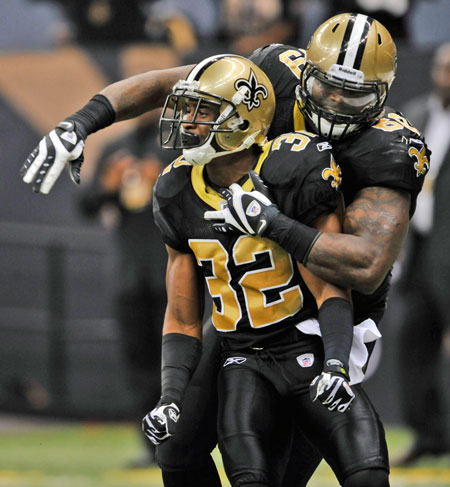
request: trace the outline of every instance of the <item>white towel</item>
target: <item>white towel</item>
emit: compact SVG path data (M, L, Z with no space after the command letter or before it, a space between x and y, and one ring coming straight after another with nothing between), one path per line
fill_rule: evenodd
M367 319L354 327L353 340L349 360L349 367L350 385L361 383L364 378L363 368L368 361L369 355L365 344L378 340L382 336L375 322L371 319ZM322 336L319 324L317 319L308 319L296 325L299 330L305 334Z

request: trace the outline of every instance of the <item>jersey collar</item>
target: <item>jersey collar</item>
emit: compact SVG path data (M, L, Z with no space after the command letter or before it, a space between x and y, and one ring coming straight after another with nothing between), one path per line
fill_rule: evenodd
M217 210L221 210L221 204L226 201L226 200L219 195L216 190L206 183L204 173L205 165L201 166L193 166L191 173L191 183L195 192L200 199L213 208ZM258 174L260 173L262 165L268 155L272 142L267 142L262 148L262 153L258 160L254 170ZM242 188L246 191L250 191L254 189L251 181L249 178L242 184Z

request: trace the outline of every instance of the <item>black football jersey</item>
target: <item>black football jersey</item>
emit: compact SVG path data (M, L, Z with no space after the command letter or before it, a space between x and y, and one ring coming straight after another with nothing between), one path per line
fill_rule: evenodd
M212 320L218 332L224 336L229 347L236 349L281 342L294 325L308 318L317 317L317 310L315 300L307 288L292 257L273 241L260 237L244 235L237 232L219 233L214 230L212 222L204 219L204 211L221 209L225 201L209 181L204 166L193 166L180 157L161 173L154 190L154 206L155 220L161 231L166 244L180 252L193 254L202 273L213 302ZM310 225L319 215L333 211L338 207L338 190L341 180L340 168L334 162L330 144L314 134L300 132L283 135L265 145L255 168L265 181L275 202L284 214ZM239 182L245 191L251 191L253 186L247 175Z
M342 169L343 181L341 188L347 206L352 202L359 190L366 187L379 186L405 190L411 194L410 218L414 213L417 196L421 189L430 163L430 153L420 132L412 126L401 113L390 108L386 107L379 122L341 140L331 142L336 161ZM305 51L294 47L280 44L272 44L256 50L249 58L262 68L271 80L276 95L277 105L269 137L273 137L282 133L305 128L309 129L296 101L295 90L299 82L302 68L305 62ZM356 321L371 317L378 321L384 309L389 287L389 275L374 295L365 296L353 292L353 298Z

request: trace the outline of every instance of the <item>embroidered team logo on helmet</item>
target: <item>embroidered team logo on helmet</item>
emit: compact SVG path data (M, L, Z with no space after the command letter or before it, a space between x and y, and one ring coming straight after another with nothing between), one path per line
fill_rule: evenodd
M414 167L416 170L416 176L418 177L427 173L429 169L429 161L426 152L425 146L421 147L420 151L415 147L409 148L408 153L410 156L416 159L416 162L414 163Z
M336 164L336 163L332 155L330 155L331 160L330 167L322 171L322 177L325 181L332 177L331 186L336 189L339 188L342 181L342 174L340 166Z
M250 112L254 108L258 108L261 104L260 95L263 99L267 99L268 95L268 91L265 85L259 84L255 74L251 69L249 79L240 79L235 82L235 89L238 91L243 88L248 88L245 96L243 102L247 107Z

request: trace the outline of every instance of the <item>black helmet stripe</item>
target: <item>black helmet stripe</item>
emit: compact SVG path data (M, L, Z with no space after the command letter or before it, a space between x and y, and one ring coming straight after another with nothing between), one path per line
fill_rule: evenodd
M360 69L363 55L366 45L368 35L373 19L365 15L359 14L351 14L345 31L337 64L351 67L356 69Z

